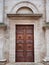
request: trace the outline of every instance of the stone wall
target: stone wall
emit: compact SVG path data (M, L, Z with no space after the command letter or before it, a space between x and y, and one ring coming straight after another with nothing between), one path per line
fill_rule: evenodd
M16 11L19 9L20 6L23 6L23 3L25 6L29 6L33 11L35 15L36 13L38 14L41 13L42 14L42 18L39 19L39 20L36 20L36 21L35 20L29 20L26 22L29 23L30 25L31 23L35 25L35 34L34 35L35 36L35 43L34 44L35 44L35 62L41 62L42 60L45 56L46 55L46 43L48 43L48 42L46 42L46 40L45 39L47 39L49 41L47 36L48 36L49 31L48 32L46 32L42 28L45 23L46 20L48 22L49 21L49 18L48 17L49 17L49 14L48 15L49 7L48 6L49 6L49 1L48 0L46 0L46 4L45 4L45 0L5 0L4 4L5 3L5 7L4 10L6 11L4 12L4 23L7 24L7 30L5 31L6 36L5 37L4 53L5 53L5 57L6 59L11 62L15 62L15 24L17 24L17 23L20 24L24 22L26 24L25 20L20 20L18 21L18 20L12 20L7 17L7 14L12 13L13 14L13 13L16 14ZM1 21L3 20L2 15L0 16L1 18L0 17ZM1 10L0 13L2 12L3 13L2 11L3 9L0 7L0 10ZM22 11L22 13L24 13L24 10ZM3 38L4 38L4 35L2 34ZM1 31L3 33L4 31ZM46 36L45 36L45 33L46 33ZM22 2L22 4L20 4ZM26 2L28 2L27 4ZM2 3L0 2L2 4L3 2ZM18 12L21 13L21 12ZM14 37L13 34L14 34ZM31 3L29 4L29 3ZM22 22L22 21L24 21ZM45 37L47 37L45 38ZM1 41L0 42L1 43ZM48 48L47 49L48 50ZM25 4L24 3L25 3ZM19 5L18 4L19 4ZM31 4L31 5L30 5ZM2 5L1 6L2 6ZM46 7L45 7L46 6ZM46 9L45 9L46 8ZM29 13L28 13L29 14ZM46 16L45 16L46 15ZM19 22L19 23L18 23ZM20 22L21 22L21 23ZM13 30L14 30L14 31ZM0 33L1 34L1 33ZM47 45L48 46L48 45ZM14 53L13 53L14 52ZM48 53L47 54L48 54Z
M43 14L43 16L41 20L36 21L34 24L35 25L35 30L36 32L35 32L35 43L34 44L35 44L35 62L41 62L45 55L45 51L44 52L42 50L45 50L46 48L45 48L45 41L44 41L44 31L42 30L42 27L45 21L45 9L44 8L45 7L45 4L44 4L45 3L44 0L30 0L28 1L28 0L23 0L23 1L22 0L5 0L5 22L7 25L8 26L8 30L9 30L8 36L10 32L10 35L7 42L6 43L7 44L9 42L10 43L9 46L10 48L9 48L9 60L10 62L15 62L15 36L13 36L13 33L15 35L15 24L17 24L17 22L14 22L14 20L11 21L10 19L7 18L6 16L7 16L7 13L13 13L16 14L17 9L19 9L19 7L21 7L22 6L25 5L25 6L29 6L33 11L34 12L34 15L36 13L38 14L39 13ZM24 21L26 20L23 20L22 24L24 22L25 23ZM33 24L33 22L30 21L30 23L32 23ZM18 21L20 23L21 21L20 20ZM29 3L25 3L25 2L29 2ZM35 11L37 10L38 12ZM21 4L21 2L23 3ZM29 3L31 3L31 5ZM24 9L23 12L24 12ZM5 48L6 49L7 47ZM11 4L11 3L13 3ZM20 5L19 4L20 3ZM35 6L33 7L33 6ZM34 7L36 7L34 8ZM35 9L35 8L37 8ZM9 28L9 27L11 27ZM24 3L25 3L25 4ZM21 12L20 12L21 13ZM29 14L29 13L28 13ZM28 20L29 21L29 20ZM19 21L20 21L20 22ZM14 31L13 30L14 30ZM40 35L41 35L41 36ZM7 45L8 46L8 45ZM13 53L14 52L14 53Z

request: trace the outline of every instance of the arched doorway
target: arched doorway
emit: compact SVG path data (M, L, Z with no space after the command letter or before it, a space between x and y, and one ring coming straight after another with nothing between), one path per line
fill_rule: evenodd
M35 50L37 46L36 46L36 44L38 44L38 42L37 42L39 40L39 38L38 39L36 34L40 31L38 31L38 21L40 21L39 18L42 16L42 14L39 14L39 12L38 9L36 8L36 6L29 2L26 2L26 1L25 2L21 2L17 4L11 9L11 12L7 15L9 18L10 22L9 22L10 23L10 31L11 33L10 33L10 39L12 39L10 40L10 45L11 46L10 49L11 51L10 51L10 55L9 58L11 62L14 61L15 62L15 59L16 59L16 61L18 61L19 63L20 57L18 58L18 56L17 55L19 55L19 53L17 52L19 48L18 49L14 47L18 47L19 45L18 44L20 44L20 47L23 47L23 50L25 50L23 53L21 53L21 55L24 54L23 57L25 57L25 58L23 58L21 57L21 59L25 59L25 60L22 60L21 62L27 62L28 61L28 62L33 62L35 57L35 61L38 61L38 60L36 60L37 58L39 59L38 56L39 56L39 54L36 55L37 52L36 52L36 50L33 51L34 47L32 45L30 45L30 43L28 43L28 45L31 50L31 47L33 48L31 53L33 52L32 56L34 56L34 58L32 57L31 61L30 61L30 59L27 58L27 60L25 58L28 56L25 56L27 54L26 51L25 47L27 48L27 46L26 43L24 43L24 45L23 45L23 43L19 43L17 44L17 40L16 37L17 37L17 35L19 35L19 34L16 34L19 33L19 31L21 32L21 34L23 33L23 34L25 34L25 35L22 35L22 37L24 37L23 40L25 40L25 42L26 42L25 36L26 37L26 32L25 31L26 31L26 28L28 26L28 28L30 28L30 23L32 28L31 28L31 31L34 30L34 34L33 34L33 32L31 32L32 33L31 36L34 35L35 40L34 39L32 39L34 41L34 44L33 45L35 44ZM21 29L21 26L22 26L22 28L23 28L23 25L25 25L24 27L24 30L23 29ZM19 29L17 29L17 26L19 26L20 28ZM17 31L17 33L14 32ZM24 32L21 32L21 31L24 31ZM21 38L21 35L20 35L20 38ZM18 36L18 39L19 39L19 36ZM17 30L19 30L18 32ZM30 56L29 58L31 58ZM27 53L30 54L30 53ZM17 25L17 24L19 24ZM26 25L27 24L27 26ZM20 26L20 25L22 25ZM29 29L28 30L29 31ZM20 50L21 51L21 49ZM34 53L36 53L34 54ZM13 56L11 57L11 56ZM17 59L19 59L17 60ZM29 13L28 13L29 12ZM29 25L29 26L28 25ZM33 25L34 25L34 26ZM16 26L16 27L15 26ZM33 26L33 27L32 26ZM20 30L19 29L20 29ZM21 31L20 30L21 30ZM37 31L38 31L38 32ZM29 33L30 34L30 33ZM18 45L18 46L17 45ZM24 45L25 45L25 46ZM30 45L30 46L29 45ZM30 47L31 46L31 47ZM18 54L17 53L18 53ZM40 60L39 60L40 61Z

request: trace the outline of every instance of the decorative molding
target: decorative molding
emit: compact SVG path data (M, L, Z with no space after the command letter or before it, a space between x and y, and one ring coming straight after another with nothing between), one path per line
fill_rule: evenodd
M15 20L24 19L22 20L27 19L35 19L36 20L40 18L41 16L42 18L42 14L7 14L7 17L11 19L15 19L13 20L17 19ZM26 19L26 17L27 17L27 18Z
M0 23L0 29L6 29L7 27L4 23Z
M29 14L27 13L32 14L35 13L28 7L22 7L18 9L16 13L19 14Z
M5 65L7 62L7 60L5 59L1 60L0 61L0 65Z
M45 23L45 25L43 27L44 30L49 29L49 22L47 23Z
M34 13L39 13L38 8L32 3L28 1L23 1L19 2L13 6L10 12L11 13L16 13L17 12L19 8L23 7L27 7L31 9Z

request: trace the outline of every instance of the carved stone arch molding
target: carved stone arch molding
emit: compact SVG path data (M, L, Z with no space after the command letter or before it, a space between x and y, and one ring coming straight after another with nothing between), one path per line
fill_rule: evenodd
M28 7L23 7L19 8L16 12L16 14L28 14L29 13L30 14L35 13Z
M16 14L19 9L23 7L25 7L29 8L32 12L36 13L40 13L39 12L36 6L32 3L28 1L22 1L18 3L13 6L10 12L10 13L15 14Z

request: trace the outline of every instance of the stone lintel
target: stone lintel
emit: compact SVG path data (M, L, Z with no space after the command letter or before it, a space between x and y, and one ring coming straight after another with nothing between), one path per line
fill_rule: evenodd
M42 14L7 14L7 17L11 19L19 19L17 20L21 19L35 19L36 20L40 18L41 16L42 18ZM26 18L26 17L27 17L28 18Z

